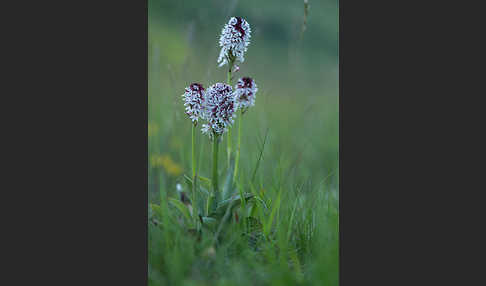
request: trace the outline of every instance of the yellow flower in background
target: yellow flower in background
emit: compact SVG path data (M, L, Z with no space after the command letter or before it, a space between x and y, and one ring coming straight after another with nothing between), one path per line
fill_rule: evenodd
M154 167L161 167L170 175L176 177L182 174L183 173L183 169L180 165L173 161L169 155L163 154L165 155L152 155L151 158L151 165Z
M153 123L154 122L149 122L148 125L148 136L151 137L157 134L158 132L158 128L157 124Z

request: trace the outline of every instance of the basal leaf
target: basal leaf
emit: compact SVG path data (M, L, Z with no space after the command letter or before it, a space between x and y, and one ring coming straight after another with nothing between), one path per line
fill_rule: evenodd
M174 198L170 198L168 199L170 204L180 211L180 212L191 226L193 226L193 221L192 223L191 217L192 217L186 205L185 205L180 201Z

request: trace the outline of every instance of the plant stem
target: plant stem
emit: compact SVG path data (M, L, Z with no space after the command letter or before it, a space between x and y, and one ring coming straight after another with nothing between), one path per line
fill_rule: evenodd
M209 194L206 207L206 213L207 217L210 214L212 202L214 198L218 196L219 189L218 186L218 154L219 136L215 135L214 134L213 147L213 162L212 179L213 191Z
M194 124L192 124L192 136L191 140L192 146L192 174L193 180L195 180L196 168L196 164L195 147L195 138L196 134L195 133L195 129L196 129Z
M212 174L213 176L212 180L213 184L213 190L215 195L217 194L219 190L218 185L218 150L219 140L218 136L215 136L213 144L213 170Z
M241 138L241 134L242 118L243 113L242 109L240 109L238 121L238 132L237 147L236 152L235 167L234 171L233 180L236 181L236 176L237 176L240 153Z
M233 64L231 61L230 64L228 65L230 65L227 76L227 84L230 85L231 85L231 72Z
M192 177L193 181L192 196L192 208L193 212L192 213L194 220L194 225L197 230L197 216L198 212L197 210L196 189L197 180L196 175L196 166L195 145L195 139L196 135L195 132L196 127L195 124L192 124L192 130L191 139L192 147L191 145L192 153Z
M230 127L227 132L227 151L228 163L228 167L230 166L231 162L232 144L232 136L231 127ZM229 63L229 67L227 75L227 84L231 86L231 72L233 65L233 61L230 61Z
M227 133L227 158L228 168L230 167L231 159L232 148L232 144L231 140L232 136L231 127L229 127Z

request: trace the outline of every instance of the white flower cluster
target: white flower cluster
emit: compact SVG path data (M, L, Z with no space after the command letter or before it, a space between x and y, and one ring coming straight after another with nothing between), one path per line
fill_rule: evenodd
M255 96L258 89L256 84L252 78L248 77L244 77L239 79L235 88L234 96L235 98L235 102L237 109L241 108L245 109L251 106L254 106L255 102Z
M217 83L208 88L205 93L204 108L204 114L203 118L208 121L208 124L203 124L202 128L202 132L212 138L214 134L220 135L227 131L228 129L234 122L236 108L232 88L229 84Z
M219 83L213 84L205 90L201 83L194 83L185 89L185 93L182 95L186 112L193 123L197 124L200 118L206 121L202 126L202 133L207 134L212 139L221 135L227 131L233 125L237 110L241 108L244 113L250 107L255 105L255 97L258 90L256 83L251 77L242 77L238 81L234 89L229 84ZM231 62L233 65L236 60L243 62L245 53L250 42L250 35L251 31L248 22L239 17L232 17L229 21L223 28L219 43L222 48L218 60L221 66ZM239 69L236 65L234 72Z
M230 21L223 27L219 42L220 46L222 47L218 58L218 62L220 67L228 63L229 57L233 57L239 61L244 63L244 55L250 42L251 30L248 22L240 17L231 17Z
M197 83L194 83L185 89L185 93L182 96L185 103L184 104L186 112L189 116L193 123L197 124L198 120L203 114L203 104L205 96L205 90L201 84Z

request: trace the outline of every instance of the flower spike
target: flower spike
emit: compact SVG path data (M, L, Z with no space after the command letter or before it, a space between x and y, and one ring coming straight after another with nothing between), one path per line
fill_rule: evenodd
M237 60L244 63L244 55L250 42L251 35L251 30L249 25L247 21L240 17L231 17L230 21L223 27L219 42L221 49L217 63L218 61L220 67L230 62L230 61Z
M203 124L202 128L202 132L209 135L210 139L215 135L220 135L227 131L228 129L234 122L236 108L233 94L232 87L223 83L216 83L208 88L205 93L206 95L204 103L204 119L208 121L208 124Z
M205 94L205 90L201 83L194 83L185 89L185 93L182 95L184 102L185 109L187 114L194 124L198 124L197 123L203 112L203 106Z
M234 96L237 109L243 108L243 112L244 111L251 106L254 106L255 102L255 95L258 90L257 86L255 82L252 78L248 77L244 77L239 79L235 87Z

